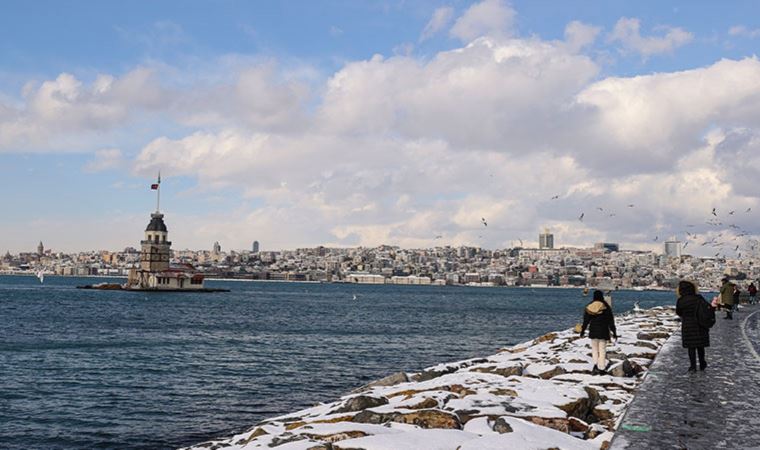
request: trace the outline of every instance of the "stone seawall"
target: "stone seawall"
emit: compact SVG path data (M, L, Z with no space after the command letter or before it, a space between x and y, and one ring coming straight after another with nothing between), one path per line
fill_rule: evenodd
M609 376L591 375L590 341L571 330L554 332L500 351L490 356L434 366L417 373L398 373L363 387L335 401L290 414L265 420L245 432L229 438L206 442L191 448L203 449L353 450L446 449L454 450L515 448L526 449L606 449L629 403L662 345L679 326L673 309L660 307L616 317L619 340L608 347L608 357L612 363Z

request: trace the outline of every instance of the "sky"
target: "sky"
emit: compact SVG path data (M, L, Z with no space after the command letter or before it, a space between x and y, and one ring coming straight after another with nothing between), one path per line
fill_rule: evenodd
M8 1L0 18L0 251L32 251L40 240L53 251L116 250L138 244L156 201L150 186L161 171L162 211L175 249L210 249L217 240L224 250L249 249L256 239L265 251L322 245L348 247L386 244L412 248L468 245L490 248L537 245L537 234L546 227L554 233L556 246L583 246L602 241L620 243L623 248L662 250L662 241L673 236L692 245L686 250L706 257L716 251L706 240L744 247L760 232L760 98L760 19L755 2L661 1L356 1L344 0L260 2L221 0L103 2L99 1Z

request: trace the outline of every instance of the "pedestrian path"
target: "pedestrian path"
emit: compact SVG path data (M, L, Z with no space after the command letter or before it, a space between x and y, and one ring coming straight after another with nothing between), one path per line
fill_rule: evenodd
M760 449L760 346L760 306L746 306L734 313L734 320L724 320L721 312L717 313L717 323L711 330L710 347L706 349L708 367L704 372L688 373L689 360L686 349L682 349L680 331L672 336L659 353L637 393L612 441L611 449Z

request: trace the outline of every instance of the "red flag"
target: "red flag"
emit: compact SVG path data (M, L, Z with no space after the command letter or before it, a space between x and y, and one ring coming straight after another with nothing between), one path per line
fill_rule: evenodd
M151 184L151 190L157 190L159 188L159 184Z

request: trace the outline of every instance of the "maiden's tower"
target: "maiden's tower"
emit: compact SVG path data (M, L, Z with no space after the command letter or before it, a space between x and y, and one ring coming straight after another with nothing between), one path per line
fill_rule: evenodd
M130 269L127 282L124 288L128 290L183 291L202 291L207 290L204 285L204 276L194 270L192 266L186 265L175 265L170 263L171 251L171 243L168 239L168 230L164 221L164 215L160 211L160 173L156 184L151 185L151 189L156 190L157 200L156 211L151 214L151 218L145 230L144 238L141 242L141 249L139 267Z

